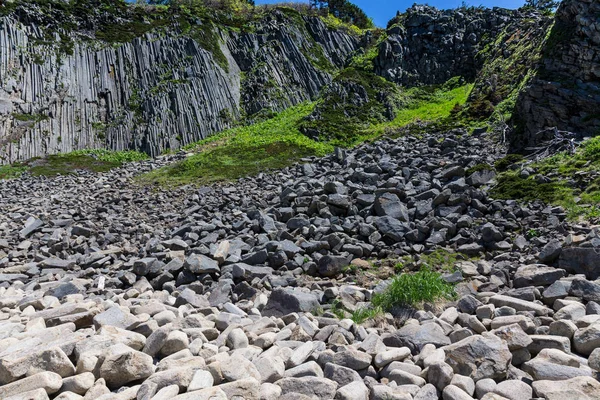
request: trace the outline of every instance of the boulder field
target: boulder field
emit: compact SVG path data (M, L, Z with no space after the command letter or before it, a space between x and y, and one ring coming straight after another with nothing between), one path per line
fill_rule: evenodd
M473 166L494 163L503 153L486 135L455 131L415 138L386 139L268 173L208 187L157 188L140 185L134 177L183 157L183 153L135 163L104 173L80 173L52 178L27 176L0 183L0 398L4 400L47 399L76 400L245 399L460 400L599 399L600 358L600 231L592 226L570 223L561 207L492 199L487 192L496 174ZM332 303L351 312L367 305L374 294L384 291L390 280L376 271L409 255L416 258L440 248L458 256L453 269L442 273L445 280L456 285L457 299L416 309L394 310L360 324L348 318L338 318Z

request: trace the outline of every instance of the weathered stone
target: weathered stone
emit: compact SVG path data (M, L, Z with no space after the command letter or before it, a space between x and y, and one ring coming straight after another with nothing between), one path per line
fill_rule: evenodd
M535 381L532 383L533 389L537 395L548 400L562 400L566 399L581 400L592 400L596 398L598 393L600 393L600 382L591 377L577 377L571 379L559 381L543 380Z
M58 392L62 385L63 381L60 375L52 372L41 372L11 383L0 386L0 398L4 399L15 395L39 389L43 389L45 393L50 394Z
M446 363L452 367L455 373L471 377L476 381L487 378L500 379L505 377L512 357L506 342L492 335L488 335L484 336L476 335L464 339L456 343L443 347L446 354Z
M313 398L324 399L334 399L337 388L337 383L326 378L308 377L304 377L300 378L284 378L274 383L282 388L282 395L285 395L289 393L299 393Z
M153 358L148 355L130 348L122 344L117 344L109 349L106 356L103 361L99 371L100 377L105 379L107 386L114 388L118 388L127 383L149 377L154 371Z
M269 315L280 316L299 311L307 312L311 312L315 310L320 306L316 296L313 294L286 288L276 288L271 294L262 315L271 316Z

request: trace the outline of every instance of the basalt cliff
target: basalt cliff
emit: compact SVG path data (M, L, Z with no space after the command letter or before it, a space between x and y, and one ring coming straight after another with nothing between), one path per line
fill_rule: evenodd
M525 10L465 8L443 12L427 6L415 6L391 21L385 31L359 32L325 23L318 15L306 15L285 7L258 12L242 21L200 16L188 10L147 10L111 0L82 0L69 3L21 1L5 3L0 10L0 154L3 163L84 148L137 149L154 156L209 136L241 120L275 112L308 100L316 100L354 59L371 51L372 72L401 88L442 84L456 75L476 84L467 103L470 116L485 120L498 108L510 118L515 146L534 143L535 133L551 126L587 135L597 134L600 122L595 106L598 102L600 25L597 3L590 0L566 0L553 18ZM368 97L368 92L349 89L352 97Z

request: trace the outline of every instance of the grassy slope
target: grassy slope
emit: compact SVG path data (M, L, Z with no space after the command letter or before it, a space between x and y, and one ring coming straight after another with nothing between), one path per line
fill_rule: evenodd
M0 166L0 179L10 179L20 177L23 173L28 172L34 176L45 176L64 175L73 173L78 170L85 170L93 172L104 172L121 166L126 162L140 161L147 158L146 154L134 151L121 151L117 152L101 149L90 149L88 150L80 150L69 153L52 155L42 158L35 158L24 162L11 165Z
M248 126L233 128L186 147L187 150L193 150L198 152L183 161L152 172L142 177L141 182L164 184L162 185L203 184L223 180L231 180L271 169L282 168L308 156L323 156L334 149L331 145L314 141L301 134L297 127L301 119L311 113L314 104L302 104L288 109L271 119Z
M417 121L438 121L450 118L454 108L463 104L471 87L469 84L450 88L444 87L412 89L402 93L409 108L398 110L397 118L390 122L377 124L367 123L359 127L353 127L353 136L341 138L335 135L322 141L312 140L301 133L299 128L306 125L305 119L314 109L315 103L306 103L288 109L267 120L251 125L230 129L184 148L196 153L185 160L152 172L139 178L142 183L169 186L192 184L202 185L218 181L231 180L269 170L288 166L307 156L321 156L333 151L334 146L353 146L365 141L379 137L389 128L400 128ZM343 113L338 109L338 115L328 115L322 126L334 132L348 130L349 119L340 117Z
M465 84L451 89L447 89L443 87L435 88L430 91L422 88L412 88L407 91L407 96L409 103L408 107L397 111L396 117L390 122L379 124L373 127L370 131L378 136L387 130L395 128L401 128L413 123L422 122L433 122L451 118L453 111L456 111L466 103L469 94L473 87L473 84Z
M535 163L525 165L535 172L528 177L521 174L519 164L523 163L522 158L511 156L514 168L508 168L507 163L501 162L496 164L496 169L507 169L498 175L498 183L491 193L495 198L504 199L516 199L526 201L540 200L550 204L562 206L567 212L570 219L576 220L581 218L585 219L600 218L600 136L583 142L574 154L560 153Z

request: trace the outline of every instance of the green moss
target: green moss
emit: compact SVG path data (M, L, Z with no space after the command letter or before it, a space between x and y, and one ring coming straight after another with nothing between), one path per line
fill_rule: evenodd
M503 199L519 199L525 201L531 201L540 200L549 203L554 203L562 200L566 197L573 197L572 191L561 182L540 183L531 177L524 178L520 176L518 171L508 171L498 176L498 184L494 187L490 193L494 198Z
M495 167L489 166L491 165L485 163L481 163L474 166L466 170L465 175L468 176L476 172L485 171L493 171Z
M503 199L515 199L525 201L533 201L538 200L550 204L562 206L567 212L569 218L573 220L583 219L587 220L600 218L600 178L595 178L600 172L600 136L583 142L574 154L560 153L553 156L528 165L535 173L528 177L522 177L518 171L507 171L499 175L497 179L498 183L490 192L493 197Z
M184 28L184 33L188 34L193 39L204 49L210 52L213 56L218 65L226 71L229 71L229 64L227 58L221 48L220 38L217 33L214 24L209 20L205 20L200 24L181 23Z
M20 177L26 170L27 172L27 167L21 164L17 163L18 164L0 166L0 180L5 179L12 179Z
M91 149L87 150L80 150L69 153L50 155L44 158L36 158L11 165L0 167L0 179L6 179L15 178L28 171L32 176L50 176L71 174L78 170L85 170L95 172L104 172L114 168L119 167L126 162L138 161L148 158L146 154L135 151L113 151L102 149Z
M196 184L200 185L216 181L231 180L269 170L288 166L296 162L301 158L314 155L321 156L333 150L331 145L314 142L300 133L297 127L298 122L313 110L314 104L302 104L283 111L271 119L259 122L253 125L233 128L183 148L187 150L193 150L197 153L176 164L165 167L140 177L140 182L144 183L168 185Z
M379 53L379 48L382 42L388 38L386 31L380 29L372 30L373 37L370 43L364 48L359 49L357 53L351 59L348 66L355 69L370 72L374 72L374 62Z
M517 154L508 154L508 155L496 161L494 165L496 169L497 170L501 172L507 170L509 166L522 162L524 159L523 155Z
M394 84L374 74L353 68L347 68L339 73L330 88L326 89L319 102L315 114L320 116L316 119L306 119L301 125L301 130L308 135L333 144L343 146L351 146L365 140L368 136L367 130L374 125L389 119L393 115L393 111L401 106L401 94L399 88ZM366 101L358 105L353 94L354 89L367 95ZM338 90L341 86L345 92L350 89L347 98L342 98Z
M511 23L495 38L487 41L476 57L476 62L482 66L478 74L473 91L469 98L465 113L471 118L482 121L487 120L494 122L511 120L518 95L527 84L533 75L541 55L544 38L539 32L550 29L551 19L547 18L542 20L526 19L516 21Z
M11 116L16 120L24 122L32 122L36 123L48 119L48 117L44 115L40 114L29 114L15 113Z

